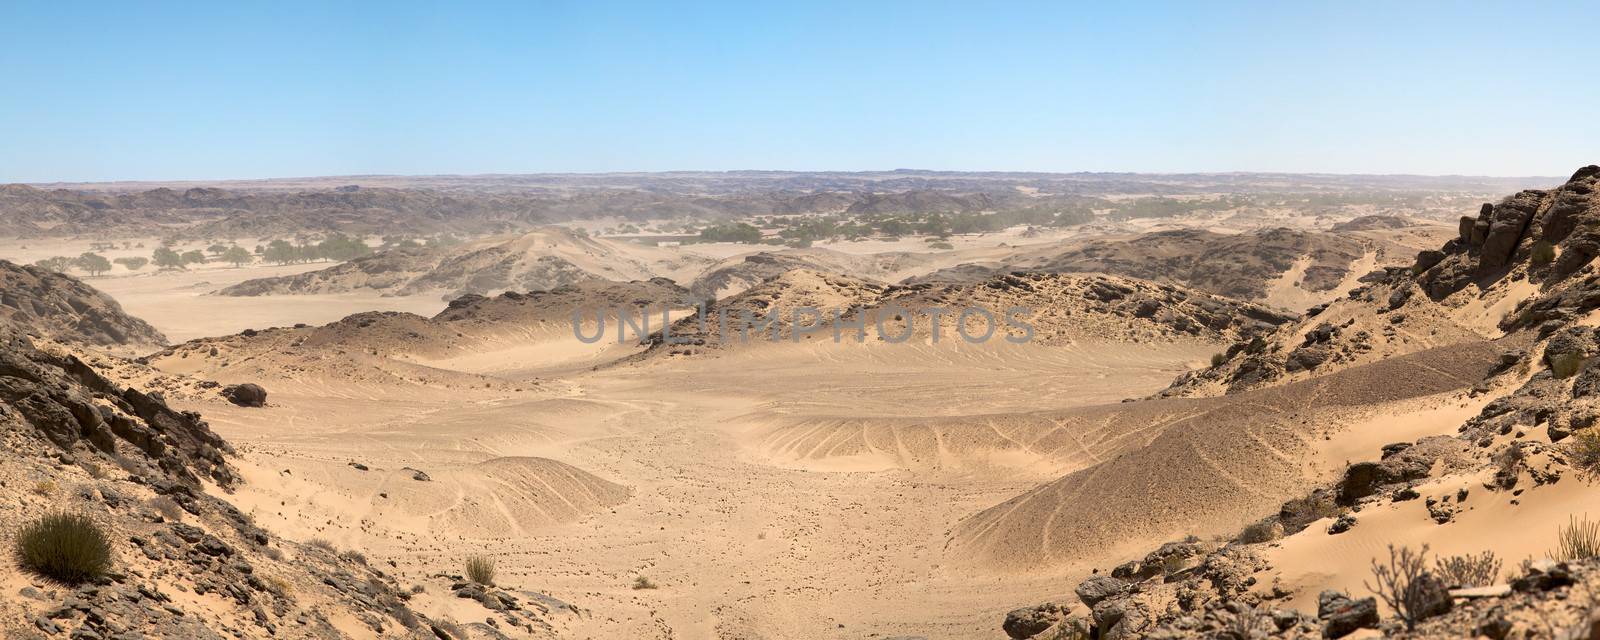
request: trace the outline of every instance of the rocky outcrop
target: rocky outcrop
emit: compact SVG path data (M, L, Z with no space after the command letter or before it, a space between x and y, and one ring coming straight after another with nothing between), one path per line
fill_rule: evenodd
M0 323L8 324L20 331L58 340L110 347L150 348L165 345L167 339L148 323L127 314L115 300L73 277L30 266L0 260Z
M38 350L27 338L0 327L0 409L30 433L37 434L68 455L83 449L111 457L136 450L135 460L147 460L152 466L141 471L152 484L175 481L191 488L199 488L199 478L206 477L227 488L238 480L234 471L223 458L230 448L196 414L172 410L158 397L115 385L76 357Z

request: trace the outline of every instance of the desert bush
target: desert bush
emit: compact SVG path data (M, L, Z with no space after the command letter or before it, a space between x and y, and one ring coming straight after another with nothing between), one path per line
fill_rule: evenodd
M1600 557L1600 522L1590 522L1586 515L1581 519L1575 515L1570 517L1569 524L1559 529L1557 547L1548 554L1550 559L1558 561L1584 560Z
M1536 265L1543 265L1551 263L1556 258L1555 248L1549 241L1539 240L1532 247L1530 255L1531 261Z
M183 509L170 496L157 496L149 501L149 506L162 516L165 520L176 521L181 520L184 513Z
M33 487L34 493L43 496L49 496L55 493L58 488L57 484L51 480L46 479L37 481Z
M451 638L457 640L466 640L470 637L454 620L447 619L443 620L438 620L434 621L435 627L442 631Z
M1575 468L1586 474L1593 475L1600 475L1600 428L1588 428L1577 432L1566 447L1571 462Z
M496 570L495 561L491 558L479 555L467 557L465 564L466 575L472 581L482 585L490 586L494 584L494 578Z
M1282 524L1285 535L1291 535L1304 529L1312 523L1327 518L1335 518L1344 511L1335 503L1333 494L1326 492L1317 492L1305 497L1292 500L1285 503L1280 510L1278 520Z
M1564 379L1573 376L1580 370L1586 359L1583 353L1569 352L1555 355L1550 360L1550 368L1555 377Z
M1274 541L1282 537L1284 533L1282 525L1274 518L1268 518L1245 527L1237 537L1237 542L1244 544L1256 544Z
M23 526L16 536L16 551L21 565L40 574L68 583L78 583L99 578L109 570L111 562L111 547L108 537L99 525L85 515L69 513L57 513L46 515Z
M281 597L288 599L293 599L294 590L293 585L283 578L278 576L269 576L264 581L272 591Z
M1428 570L1426 557L1429 547L1425 543L1418 552L1406 547L1396 548L1392 543L1388 547L1390 559L1387 564L1381 564L1375 557L1372 561L1372 572L1376 585L1364 582L1367 589L1373 593L1401 618L1409 630L1414 628L1416 623L1439 613L1441 604L1447 606L1451 601L1441 581Z
M367 559L364 554L356 550L347 550L338 554L338 557L344 560L349 561L356 562L363 565L367 565Z
M659 585L657 585L647 577L641 575L636 578L632 585L633 590L657 589Z
M1227 362L1227 358L1225 354L1219 352L1212 355L1210 359L1211 367L1216 368Z
M1439 559L1435 566L1435 573L1447 586L1460 587L1476 587L1489 586L1497 583L1502 569L1502 563L1492 551L1485 551L1477 555L1459 555Z
M314 538L306 542L306 545L315 548L331 552L336 552L336 549L332 542L323 538Z

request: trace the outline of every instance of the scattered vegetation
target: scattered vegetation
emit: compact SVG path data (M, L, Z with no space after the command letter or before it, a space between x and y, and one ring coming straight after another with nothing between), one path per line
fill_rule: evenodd
M1481 587L1497 584L1503 564L1492 551L1485 551L1477 555L1459 555L1439 559L1435 566L1435 573L1447 586L1458 587Z
M111 547L108 537L98 524L85 515L69 513L57 513L46 515L23 526L16 536L16 550L20 565L42 575L71 584L79 583L100 578L109 570L111 562Z
M1226 354L1219 352L1212 355L1210 359L1211 367L1216 368L1227 362L1227 358Z
M1380 564L1376 558L1372 560L1372 572L1376 584L1364 583L1367 589L1373 593L1401 618L1409 630L1413 629L1416 623L1439 612L1435 609L1439 601L1448 604L1450 600L1441 581L1428 570L1427 559L1428 545L1424 544L1419 552L1407 547L1396 548L1392 543L1388 546L1390 558L1387 564Z
M493 586L496 569L495 560L486 556L474 555L466 558L465 569L467 577L473 582L487 586Z
M641 575L636 578L632 585L633 590L657 589L658 585L656 584L647 577Z
M363 565L367 565L367 559L364 554L359 551L353 549L344 551L338 554L338 557L344 560L355 562Z
M36 481L33 487L33 492L41 496L49 496L55 493L59 487L54 481L47 479Z
M1562 561L1586 560L1600 557L1600 522L1591 522L1586 515L1580 519L1577 515L1570 517L1569 524L1559 529L1557 547L1548 554L1551 560Z

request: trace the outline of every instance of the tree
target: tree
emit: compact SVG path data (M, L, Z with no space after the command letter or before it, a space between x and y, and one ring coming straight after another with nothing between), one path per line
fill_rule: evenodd
M163 246L154 250L152 257L155 266L161 269L180 269L184 268L184 262L182 257L177 252L170 248Z
M762 239L762 232L756 227L743 222L710 227L700 231L700 242L730 242L752 244L760 243Z
M108 259L98 254L91 252L85 252L75 261L75 265L85 270L92 276L97 276L110 270L112 265Z
M181 254L181 259L184 264L202 264L206 262L206 258L203 252L196 250L191 250Z
M340 233L334 233L316 246L316 251L319 256L326 259L340 261L346 261L372 253L371 248L360 239L352 238Z
M221 259L233 264L236 268L252 262L254 258L250 251L238 246L234 246L229 248L220 255Z
M219 243L208 246L206 251L216 256L221 256L227 251L228 247Z
M124 257L113 260L114 264L120 264L130 271L137 271L141 269L149 263L149 259L142 257Z
M291 263L297 261L298 257L298 253L293 245L287 241L282 239L275 239L268 244L262 255L264 260L282 265Z
M50 271L60 273L67 273L74 264L74 260L64 256L58 256L40 260L35 262L34 266Z

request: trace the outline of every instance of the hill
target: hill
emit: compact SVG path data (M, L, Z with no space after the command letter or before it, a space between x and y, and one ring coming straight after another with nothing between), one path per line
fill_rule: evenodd
M144 321L126 314L115 300L73 277L39 268L0 260L0 323L8 324L21 331L53 339L109 347L124 347L134 350L151 348L167 344L165 336Z

